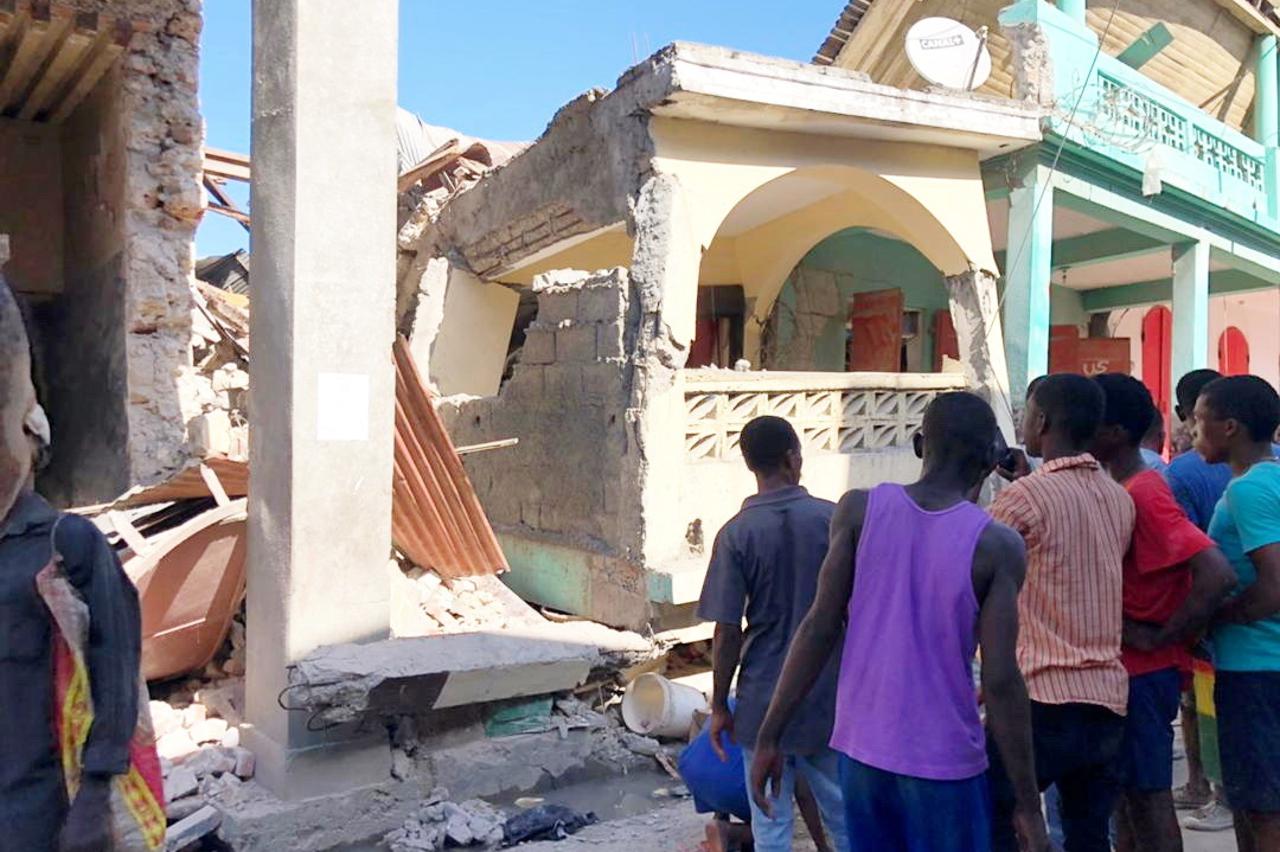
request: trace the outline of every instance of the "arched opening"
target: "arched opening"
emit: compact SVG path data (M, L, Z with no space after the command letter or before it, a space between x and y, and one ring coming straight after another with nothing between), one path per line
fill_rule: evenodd
M769 370L904 372L940 371L944 357L959 358L943 274L914 246L893 236L868 228L849 228L829 236L808 252L788 276L763 329L759 366Z
M913 195L886 179L850 166L822 166L795 170L752 189L730 209L704 252L700 264L697 332L688 365L729 367L743 357L754 367L778 370L929 372L942 368L943 356L958 357L943 274L964 272L974 264L948 229Z
M1218 341L1218 354L1219 372L1226 376L1245 375L1250 373L1250 354L1248 341L1246 336L1237 326L1228 326L1221 334Z

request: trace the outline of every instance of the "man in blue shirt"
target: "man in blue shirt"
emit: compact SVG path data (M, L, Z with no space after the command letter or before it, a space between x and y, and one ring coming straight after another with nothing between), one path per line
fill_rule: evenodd
M714 685L710 734L712 747L721 752L721 732L728 732L744 749L745 766L749 769L758 731L771 700L793 636L814 600L820 568L826 554L833 503L812 497L799 485L802 462L800 440L786 419L761 416L745 425L739 440L746 465L756 476L758 491L718 533L698 608L699 618L716 623L713 647ZM758 852L783 852L792 848L793 812L791 804L797 773L806 778L836 851L849 849L836 753L829 746L834 717L839 655L833 655L803 708L780 741L787 764L771 817L752 803L752 831ZM727 700L735 673L738 678L736 707L731 713Z
M1255 376L1237 376L1213 381L1203 388L1195 407L1195 449L1210 463L1228 463L1234 476L1214 512L1208 531L1237 572L1240 591L1220 609L1212 634L1216 675L1215 699L1224 787L1234 814L1238 846L1246 852L1280 849L1280 461L1276 458L1272 442L1280 423L1280 396L1266 381Z
M1231 467L1225 463L1212 464L1204 460L1198 452L1190 451L1173 459L1165 471L1165 476L1175 497L1191 521L1203 530L1207 530L1215 508L1231 478ZM1205 386L1222 377L1216 370L1203 369L1190 372L1182 377L1177 384L1175 413L1181 422L1190 426L1198 397Z

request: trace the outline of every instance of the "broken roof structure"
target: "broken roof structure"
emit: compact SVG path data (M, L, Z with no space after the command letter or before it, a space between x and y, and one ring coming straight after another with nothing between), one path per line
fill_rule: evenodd
M734 512L746 479L736 452L738 430L754 414L784 412L800 425L811 459L810 489L832 497L857 484L909 473L906 444L927 400L939 390L970 385L1001 401L1007 387L995 302L995 270L979 167L982 158L1023 147L1039 138L1037 110L1010 101L906 91L872 83L860 74L678 42L625 73L612 92L591 91L561 109L537 143L446 205L402 256L397 308L419 364L443 393L477 396L453 406L449 430L463 444L519 435L521 445L494 457L467 459L469 471L512 565L510 581L526 598L618 625L638 626L666 612L676 622L696 596L705 566L704 539ZM970 374L761 373L686 369L699 342L701 297L732 287L744 312L733 354L756 364L767 363L780 297L796 264L825 237L850 228L871 229L916 254L949 292L962 357ZM518 304L532 287L537 317L525 328L516 327ZM522 343L505 382L511 342Z

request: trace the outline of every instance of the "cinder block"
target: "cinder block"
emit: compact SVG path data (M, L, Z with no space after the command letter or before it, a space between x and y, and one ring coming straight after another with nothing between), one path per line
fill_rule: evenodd
M595 326L597 332L596 351L597 357L601 359L617 359L626 357L624 336L621 324L615 323L600 323Z
M579 292L572 290L564 290L556 292L544 292L539 295L538 301L537 322L555 324L566 320L570 321L577 318L579 307Z
M556 332L556 360L561 363L593 363L597 357L597 344L596 325L576 323L563 328Z
M521 363L531 365L543 365L553 363L556 359L557 333L550 329L544 329L531 326L526 331L525 342L521 352Z
M549 402L557 406L570 405L575 405L581 401L581 384L582 372L580 367L561 364L547 369L545 375L546 390L545 397Z
M618 400L619 405L626 406L622 398L624 393L622 364L614 363L599 363L582 368L582 398L588 404L608 407L609 401Z
M587 322L620 322L625 308L625 301L623 295L623 289L617 282L602 286L587 286L580 292L578 303L578 319Z

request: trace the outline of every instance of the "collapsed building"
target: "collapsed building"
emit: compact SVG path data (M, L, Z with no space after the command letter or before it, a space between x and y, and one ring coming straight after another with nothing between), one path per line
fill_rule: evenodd
M444 408L450 430L461 444L517 436L518 447L468 460L468 470L512 566L506 581L526 599L619 626L687 625L701 585L711 540L751 486L736 449L741 426L760 413L786 415L800 430L807 457L806 482L815 493L834 498L849 488L912 475L911 437L929 400L939 391L970 386L991 400L1008 430L1011 416L980 162L1038 140L1038 109L1012 101L888 88L853 72L677 43L627 72L612 92L592 91L563 108L532 147L451 201L402 251L397 310L418 362L448 400ZM860 249L903 265L853 282L803 265L805 257L832 235L860 240ZM897 345L904 307L876 282L903 276L918 269L934 310L914 320L943 329L923 348ZM852 341L843 333L853 296Z

